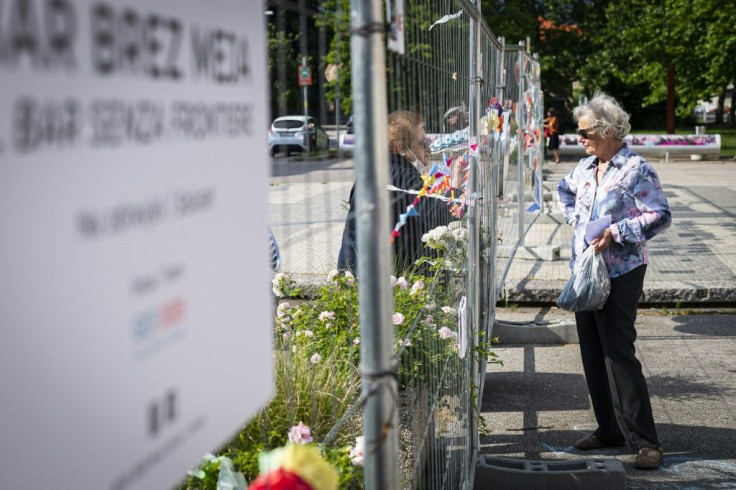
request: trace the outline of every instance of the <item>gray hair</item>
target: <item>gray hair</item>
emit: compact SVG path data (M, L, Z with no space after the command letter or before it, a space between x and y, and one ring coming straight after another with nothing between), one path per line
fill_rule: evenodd
M601 137L605 138L609 135L613 135L616 140L621 141L628 135L631 128L629 121L630 116L616 99L600 91L595 93L592 99L586 104L576 107L573 112L574 118L577 123L582 117L587 117L593 120L594 125Z

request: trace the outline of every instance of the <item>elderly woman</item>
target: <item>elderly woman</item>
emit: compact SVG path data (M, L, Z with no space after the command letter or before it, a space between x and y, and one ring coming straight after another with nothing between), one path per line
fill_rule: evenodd
M647 241L670 225L671 217L667 201L656 172L643 158L629 150L622 140L630 131L629 116L614 98L599 92L585 105L577 107L574 112L579 138L588 156L557 184L558 202L567 222L574 228L571 268L587 246L591 246L603 256L611 281L611 292L606 304L599 311L575 313L583 366L598 427L592 434L575 442L574 446L582 451L626 444L630 450L637 451L635 467L649 469L658 467L663 456L654 422L647 385L635 352L637 303L641 294L648 261ZM608 219L610 223L601 234L587 243L585 236L587 223L601 218Z
M388 114L388 131L390 162L389 178L391 214L392 218L391 226L392 230L401 214L406 212L408 206L415 198L417 193L423 186L422 174L426 174L429 169L429 143L424 128L424 121L420 115L406 110ZM399 274L412 268L416 260L431 252L426 250L421 239L423 234L440 225L446 225L454 219L450 212L448 204L440 200L424 197L415 208L419 215L409 217L393 242L395 272ZM355 271L357 266L356 245L356 235L354 213L356 208L355 195L355 185L350 194L350 210L347 216L338 258L337 269ZM456 164L453 174L453 185L457 185L461 181L460 166Z

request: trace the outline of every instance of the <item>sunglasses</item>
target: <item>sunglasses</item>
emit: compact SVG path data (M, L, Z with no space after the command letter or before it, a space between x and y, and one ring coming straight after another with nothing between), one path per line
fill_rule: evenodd
M590 139L590 133L595 131L596 127L594 126L589 128L583 129L579 129L577 130L577 134L581 137L585 139Z
M426 150L429 150L431 145L431 140L428 138L423 139L425 140L416 140L417 143Z

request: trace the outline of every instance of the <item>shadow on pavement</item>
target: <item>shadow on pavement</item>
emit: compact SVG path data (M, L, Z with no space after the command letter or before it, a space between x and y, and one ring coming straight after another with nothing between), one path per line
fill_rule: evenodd
M732 337L736 336L736 315L683 315L673 317L672 321L678 324L674 328L674 330L682 333L716 337Z
M529 409L541 411L587 410L590 406L585 378L582 374L540 372L536 373L516 372L502 372L486 374L486 384L494 388L483 395L481 407L481 412L500 412L523 411Z

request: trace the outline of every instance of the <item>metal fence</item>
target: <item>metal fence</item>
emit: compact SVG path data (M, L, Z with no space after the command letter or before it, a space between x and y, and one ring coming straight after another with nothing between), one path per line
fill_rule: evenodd
M391 21L383 1L271 1L267 2L273 116L316 115L331 139L330 149L293 157L276 149L267 212L280 253L280 272L274 279L277 385L283 405L273 413L267 408L252 423L260 436L248 440L260 448L279 443L275 419L290 425L305 423L328 456L349 445L353 462L359 462L360 436L365 438L365 467L355 466L340 483L343 488L471 488L478 443L479 413L496 301L516 248L523 244L524 232L541 208L542 108L538 62L520 45L508 45L494 35L471 0L421 0L403 3L403 53L385 49ZM456 191L439 190L454 214L453 222L424 235L427 257L416 267L391 275L390 230L401 232L401 222L387 210L387 114L405 110L421 115L430 145L429 172L425 177L425 190L432 191L455 164L463 167ZM359 277L335 270L355 176L358 205L366 218L358 219ZM298 86L296 73L308 66L313 85ZM354 133L348 134L344 122L354 112ZM269 129L271 144L283 136ZM417 200L434 198L419 192ZM308 138L323 128L311 128Z

